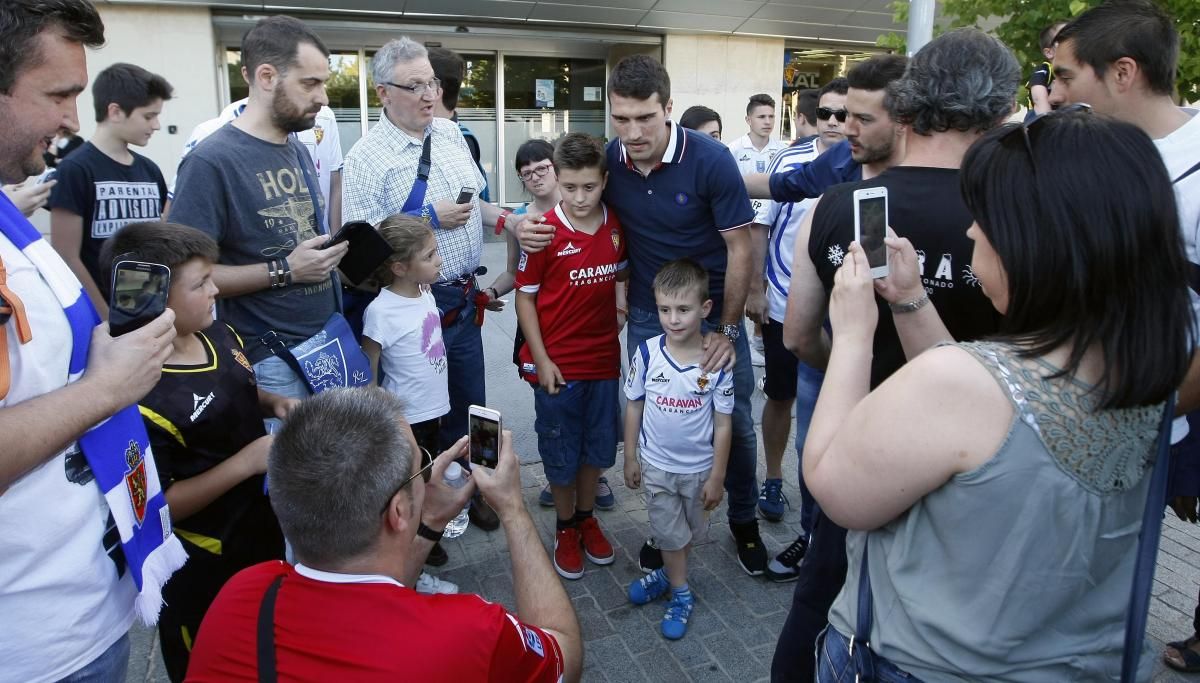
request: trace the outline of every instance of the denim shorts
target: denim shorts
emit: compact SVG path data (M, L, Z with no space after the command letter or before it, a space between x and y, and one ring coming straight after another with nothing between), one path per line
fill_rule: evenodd
M535 430L538 436L538 447L547 479L552 485L567 486L574 484L579 466L588 465L602 470L614 466L619 427L619 378L605 380L582 380L570 381L553 396L539 386L534 388L535 410Z

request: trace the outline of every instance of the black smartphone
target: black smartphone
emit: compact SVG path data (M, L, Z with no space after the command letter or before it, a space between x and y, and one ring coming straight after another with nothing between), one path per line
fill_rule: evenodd
M120 336L143 326L160 315L165 311L170 285L170 269L162 264L133 261L120 261L114 264L110 291L109 314L110 335L114 337Z
M501 425L501 416L498 411L472 404L469 408L469 456L471 462L495 466L498 460Z
M356 221L344 224L333 237L324 245L320 248L324 249L328 248L351 239L357 234L365 230L375 232L374 228L371 224L364 221Z
M474 188L466 187L465 186L460 189L460 193L456 200L456 204L466 204L471 202L475 192Z

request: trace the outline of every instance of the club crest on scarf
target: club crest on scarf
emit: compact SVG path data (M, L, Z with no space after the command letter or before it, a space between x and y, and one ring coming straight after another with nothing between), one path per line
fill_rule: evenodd
M137 442L131 439L125 452L125 460L127 467L124 479L128 488L136 522L140 528L144 520L148 498L147 491L146 466L143 454Z

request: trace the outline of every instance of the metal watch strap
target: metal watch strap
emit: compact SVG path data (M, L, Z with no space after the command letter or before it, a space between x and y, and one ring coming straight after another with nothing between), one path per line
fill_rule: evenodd
M893 314L903 314L916 312L931 302L928 292L924 292L921 296L914 300L902 303L893 303L889 302L889 307Z
M740 330L737 324L721 324L716 327L716 331L727 337L732 342L736 342L740 336Z

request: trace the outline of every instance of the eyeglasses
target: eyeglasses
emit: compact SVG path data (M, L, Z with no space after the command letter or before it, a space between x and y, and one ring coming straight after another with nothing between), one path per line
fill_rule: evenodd
M1075 103L1038 116L1027 123L1016 125L1010 130L999 138L999 142L1003 145L1007 141L1014 138L1017 131L1021 132L1025 150L1027 154L1034 173L1037 171L1032 142L1031 133L1047 119L1056 116L1077 112L1092 113L1092 107L1086 103Z
M435 94L441 87L440 79L434 78L426 83L419 83L412 85L403 85L391 82L385 81L380 84L393 87L407 91L419 97L427 93L431 93Z
M404 480L386 500L380 514L386 513L391 501L397 494L418 477L422 478L427 484L430 479L433 462L433 458L429 451L423 447L419 447L422 457L422 466L420 470Z
M546 176L553 167L551 163L541 164L526 171L520 172L518 175L523 182L527 182L533 179L535 176L539 178Z
M827 107L818 107L816 111L816 115L819 120L827 120L833 117L839 122L845 122L848 113L846 109L839 109L835 110Z

